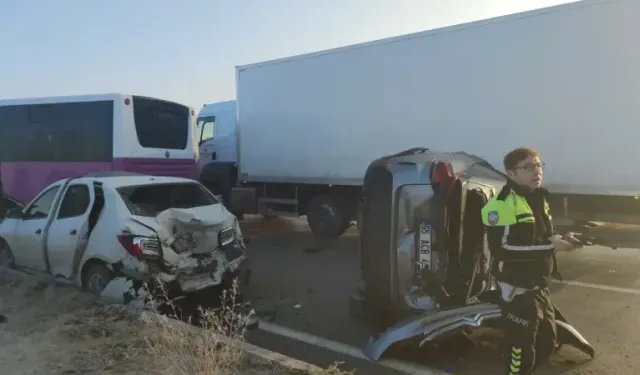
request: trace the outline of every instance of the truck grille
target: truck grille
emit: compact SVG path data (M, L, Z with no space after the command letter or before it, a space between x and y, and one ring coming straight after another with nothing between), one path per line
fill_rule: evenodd
M220 230L219 237L219 241L221 246L224 246L229 244L233 242L234 240L234 232L233 228L229 228L221 231Z

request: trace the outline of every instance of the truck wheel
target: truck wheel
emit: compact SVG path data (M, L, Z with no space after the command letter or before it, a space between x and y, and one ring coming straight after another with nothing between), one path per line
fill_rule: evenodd
M307 215L307 221L313 233L320 238L332 239L340 236L348 229L351 224L350 218L345 204L341 203L338 199L330 195L323 194L312 197L308 204Z

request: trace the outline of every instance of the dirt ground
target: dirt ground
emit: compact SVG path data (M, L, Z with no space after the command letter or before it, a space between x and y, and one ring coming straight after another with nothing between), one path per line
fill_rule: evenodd
M0 361L4 373L13 375L60 374L211 374L215 375L238 374L285 374L292 373L271 363L261 362L244 355L241 350L222 345L215 335L208 334L204 331L180 328L156 318L153 322L147 314L120 306L104 306L97 304L91 296L79 292L74 286L60 286L0 270Z

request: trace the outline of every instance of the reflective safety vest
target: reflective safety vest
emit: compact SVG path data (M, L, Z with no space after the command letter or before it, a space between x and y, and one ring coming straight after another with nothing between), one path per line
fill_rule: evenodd
M498 263L498 268L496 274L497 279L517 287L530 288L541 286L547 286L555 269L555 250L550 238L553 234L550 209L546 197L547 191L540 189L526 197L518 194L507 184L498 195L494 196L482 209L482 219L487 229L487 237L491 254Z

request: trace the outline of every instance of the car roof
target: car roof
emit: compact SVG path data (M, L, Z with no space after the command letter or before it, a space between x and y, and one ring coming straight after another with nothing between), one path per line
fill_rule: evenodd
M380 159L378 159L393 163L407 163L429 165L432 161L437 160L452 163L455 171L458 172L466 169L472 165L480 163L481 164L488 163L486 160L478 156L461 151L442 151L432 150L425 148L414 148L392 155L386 156Z
M186 178L175 177L155 176L146 175L128 174L124 173L122 174L106 175L102 176L98 174L94 176L89 175L84 177L76 178L72 179L72 182L92 182L97 181L101 182L103 186L107 187L116 188L128 186L135 186L157 184L180 183L197 183L196 181ZM58 182L65 181L66 180L62 180Z

